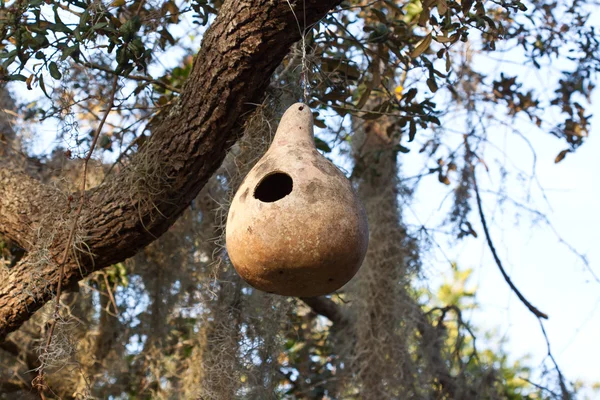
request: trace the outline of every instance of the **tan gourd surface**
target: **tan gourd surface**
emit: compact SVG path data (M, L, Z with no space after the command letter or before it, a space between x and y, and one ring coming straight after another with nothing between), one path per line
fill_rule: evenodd
M289 296L309 297L327 294L339 289L356 274L364 258L368 243L368 227L365 211L350 183L343 173L317 151L314 144L313 117L309 107L300 102L290 107L283 116L271 147L248 174L235 195L229 211L226 229L226 245L230 259L239 275L251 285L266 292Z

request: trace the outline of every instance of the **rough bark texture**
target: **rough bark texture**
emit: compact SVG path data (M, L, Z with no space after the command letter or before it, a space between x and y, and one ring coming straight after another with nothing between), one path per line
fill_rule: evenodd
M196 58L192 72L179 101L154 131L153 138L128 169L102 185L86 193L85 207L78 230L87 252L72 251L65 269L65 286L72 285L90 273L129 257L164 233L196 196L208 179L221 163L228 149L238 137L244 117L252 108L250 104L260 103L271 76L300 34L287 1L257 0L230 0L223 5L219 16L205 36L201 50ZM59 192L0 164L0 180L4 188L0 200L0 232L30 252L16 266L2 273L0 284L0 340L17 328L54 295L58 279L58 256L66 244L69 224L78 202L79 193L70 202ZM314 24L341 0L306 0L295 5L297 15L306 15L307 24ZM48 248L40 249L40 233L51 232ZM50 258L50 262L40 263L40 252Z

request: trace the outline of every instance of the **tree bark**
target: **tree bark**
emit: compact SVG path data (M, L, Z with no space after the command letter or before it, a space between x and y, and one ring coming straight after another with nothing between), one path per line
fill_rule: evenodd
M128 168L101 185L85 193L85 206L78 229L85 251L72 251L65 268L64 286L73 285L92 272L128 258L165 232L188 206L221 163L228 149L239 137L244 118L252 109L251 104L260 103L271 76L300 34L296 20L287 1L257 0L229 0L222 6L219 16L205 35L201 50L196 57L192 71L179 100L154 130L153 137ZM72 194L73 199L20 173L0 165L0 180L3 192L0 198L0 233L14 241L30 253L14 267L0 274L0 341L10 332L16 329L44 304L54 296L58 282L58 259L66 244L70 221L75 212L80 194ZM294 2L295 14L305 17L309 26L317 22L342 0L307 0ZM40 263L39 237L46 232L51 232L50 246L43 250L50 262ZM30 276L35 277L36 284L32 286Z

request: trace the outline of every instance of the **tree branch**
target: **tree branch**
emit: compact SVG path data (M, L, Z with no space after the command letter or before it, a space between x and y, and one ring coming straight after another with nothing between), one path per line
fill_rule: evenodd
M348 325L350 321L341 308L335 303L331 300L325 297L313 297L309 298L303 297L299 299L301 300L310 308L317 314L325 317L333 323L337 325L344 326Z
M241 127L253 104L260 103L274 71L288 52L291 45L300 39L300 33L288 3L268 0L228 0L223 5L219 15L206 34L180 98L153 132L153 136L125 170L85 194L86 206L80 218L85 251L70 256L64 268L64 286L71 286L92 272L128 258L153 241L168 229L188 206L221 163L227 151L243 131ZM60 227L60 217L70 217L77 210L62 194L1 166L0 177L10 200L0 195L0 232L31 252L7 272L0 283L0 341L8 333L16 329L55 294L59 279L57 261L67 242L68 230ZM304 15L309 26L317 22L342 0L307 0L296 4L295 14ZM47 231L53 232L51 244L47 251L50 262L42 265L32 255L37 249L37 235ZM22 292L31 287L30 276L34 276L43 286L34 291ZM78 201L82 193L74 193L73 200Z
M478 186L474 167L472 173L473 186L476 196L476 200L481 221L488 245L496 264L505 280L511 289L517 296L522 303L538 318L548 319L548 315L539 310L528 301L516 287L507 273L498 255L492 240L491 237L483 210L482 206L482 202ZM469 154L473 154L467 141L466 136L464 140L466 150Z
M156 85L165 89L180 94L181 90L166 83L149 76L133 75L129 75L123 78L130 79L136 81L140 81L150 83ZM102 71L118 77L120 75L112 69L97 64L91 63L87 63L83 66L90 68Z
M465 385L461 385L457 378L451 375L444 358L442 346L443 342L435 328L432 327L423 311L416 306L417 327L422 339L422 348L427 349L429 353L431 370L435 375L443 390L451 398L463 398L469 400L476 399L477 395L473 389ZM351 321L340 306L329 299L325 297L315 297L313 298L300 298L312 311L329 319L334 325L339 332L341 327L346 327ZM460 313L459 309L452 306L447 308Z
M551 351L550 342L544 327L543 322L538 318L539 323L544 337L547 348L547 355L551 360L557 372L559 384L561 391L561 396L562 400L571 400L571 395L567 388L564 377Z

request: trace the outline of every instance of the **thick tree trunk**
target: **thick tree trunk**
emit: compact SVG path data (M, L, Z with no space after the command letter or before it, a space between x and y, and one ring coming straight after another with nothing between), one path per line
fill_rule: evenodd
M353 172L359 195L364 205L369 220L370 234L369 248L361 269L354 280L347 288L350 309L360 322L354 325L354 356L353 365L362 400L392 399L400 389L402 394L414 395L414 391L401 381L401 376L407 376L406 343L408 335L402 335L399 331L406 308L404 302L406 281L411 255L409 241L402 223L398 199L398 167L394 145L399 141L395 135L394 119L383 117L375 121L365 121L363 125L355 124L355 168Z
M219 16L206 34L189 79L179 101L154 131L152 139L127 170L85 194L85 206L78 229L78 246L86 251L73 251L65 267L65 285L72 285L93 271L126 259L164 233L190 203L222 161L227 151L237 138L245 115L252 109L251 104L260 102L272 74L287 53L291 45L301 37L287 1L257 0L230 0L223 5ZM0 180L2 187L0 198L0 233L13 240L30 253L15 267L0 273L0 341L8 333L16 329L55 294L58 281L58 259L64 248L80 194L74 194L72 201L57 191L19 173L0 165ZM295 14L306 15L307 24L313 25L342 0L306 0L295 4Z

